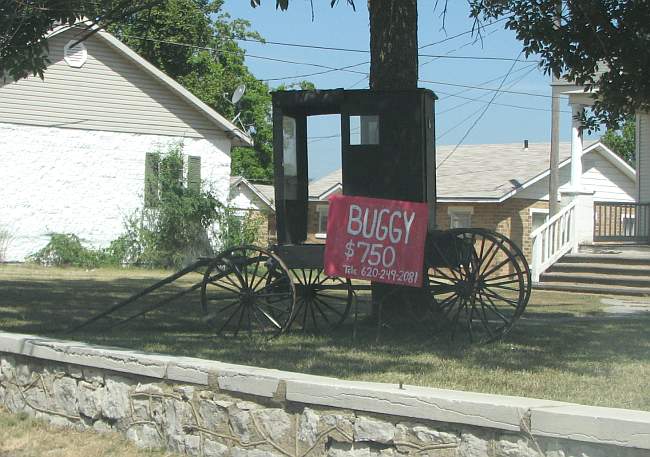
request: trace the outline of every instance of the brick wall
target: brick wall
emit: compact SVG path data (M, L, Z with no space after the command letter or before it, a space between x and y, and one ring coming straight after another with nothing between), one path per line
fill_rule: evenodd
M437 224L440 229L448 229L450 220L448 212L449 208L458 207L472 207L473 211L471 222L473 227L478 227L493 230L508 237L521 248L529 261L532 255L532 244L529 237L532 227L532 216L530 210L534 208L548 209L548 202L535 200L511 198L502 203L489 203L463 204L441 203L437 205L436 216Z

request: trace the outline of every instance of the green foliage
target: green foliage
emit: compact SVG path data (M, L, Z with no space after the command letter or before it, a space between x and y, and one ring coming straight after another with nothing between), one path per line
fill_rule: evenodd
M641 110L650 109L650 10L646 1L575 0L560 2L553 0L470 0L471 15L480 21L506 17L506 28L515 31L526 55L536 54L541 60L541 65L546 71L587 86L597 88L599 97L587 127L593 130L600 122L616 129L627 116ZM562 5L562 17L559 25L555 24L558 4Z
M128 218L126 224L126 233L114 243L113 249L121 254L131 263L165 267L179 267L195 257L212 253L210 243L207 237L208 230L219 221L220 205L211 192L198 190L187 185L183 178L183 144L173 144L165 151L157 151L160 157L158 180L158 202L154 208L143 208Z
M232 208L224 207L220 215L220 224L213 233L213 238L219 250L237 246L255 244L258 240L261 225L263 222L263 216L253 212L246 212L244 213L240 210L236 210Z
M634 168L636 164L635 150L636 146L636 141L635 137L636 133L635 117L628 117L619 130L608 129L601 138L602 142Z
M49 61L47 57L47 41L43 39L56 25L71 25L86 17L95 18L95 23L104 24L127 17L135 12L144 11L161 0L54 0L24 1L1 0L0 5L0 80L7 75L15 80L26 77L30 74L43 78L45 68Z
M37 252L28 257L26 261L40 264L46 266L73 266L85 268L95 268L100 266L117 265L121 263L121 259L113 256L111 248L105 249L92 249L83 246L78 236L71 234L54 233L50 235L50 240L46 246Z
M232 173L256 180L269 181L273 180L272 153L271 101L268 86L254 77L245 64L245 52L237 43L237 38L248 38L261 39L260 35L250 30L250 22L239 19L233 19L222 11L223 0L165 0L158 6L148 11L133 15L126 20L114 24L108 29L137 52L184 86L205 103L227 118L232 119L241 111L240 119L243 125L249 128L255 144L254 148L232 148ZM246 93L235 107L230 102L230 98L236 87L242 83L246 85ZM173 43L182 43L188 46L179 46Z

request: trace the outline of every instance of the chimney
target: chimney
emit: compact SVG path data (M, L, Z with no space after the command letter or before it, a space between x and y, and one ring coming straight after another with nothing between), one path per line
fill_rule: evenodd
M527 151L529 147L529 141L530 140L526 139L524 141L524 151Z

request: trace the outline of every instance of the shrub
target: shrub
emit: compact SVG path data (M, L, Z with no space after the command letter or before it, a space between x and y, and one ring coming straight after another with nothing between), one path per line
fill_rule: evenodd
M186 185L183 179L183 163L182 144L173 144L164 152L157 152L160 156L157 179L157 196L154 207L139 209L127 219L125 226L126 233L113 248L119 251L129 260L137 264L164 267L179 267L199 256L210 255L212 251L208 233L220 220L220 204L210 191L203 191Z
M28 257L27 261L37 263L46 266L74 266L86 268L94 268L107 263L108 259L106 253L102 250L96 250L87 248L83 246L78 236L71 234L54 233L50 235L50 240L46 246L37 252Z

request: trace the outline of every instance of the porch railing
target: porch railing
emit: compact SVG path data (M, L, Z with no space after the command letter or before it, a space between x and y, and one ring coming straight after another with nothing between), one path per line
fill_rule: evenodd
M533 282L538 282L541 274L561 257L574 248L577 248L576 225L576 202L573 201L556 214L540 227L531 233L532 247L533 252L531 273Z
M645 242L650 240L650 204L629 203L615 202L594 202L594 241L618 241Z

